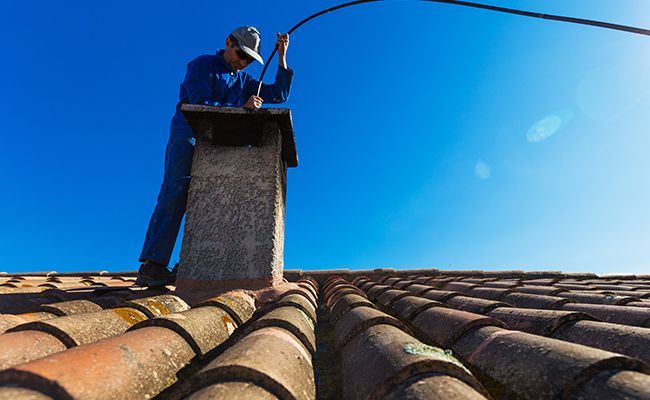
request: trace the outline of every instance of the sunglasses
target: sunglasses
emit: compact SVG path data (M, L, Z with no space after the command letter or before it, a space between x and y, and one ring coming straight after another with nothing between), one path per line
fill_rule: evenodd
M235 50L237 55L240 59L244 60L250 63L254 61L254 58L249 55L243 51L240 47L239 41L232 36L228 36L233 44L236 48Z

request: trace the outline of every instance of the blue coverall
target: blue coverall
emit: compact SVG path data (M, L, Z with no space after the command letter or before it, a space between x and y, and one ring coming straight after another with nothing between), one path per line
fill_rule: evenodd
M256 94L259 81L253 78L247 73L239 71L232 72L230 66L223 57L224 50L220 50L214 55L203 55L196 58L188 64L186 76L180 87L180 100L171 122L170 135L165 154L163 182L157 199L157 203L149 224L140 258L141 262L148 260L164 265L168 265L186 207L190 179L192 160L195 144L195 137L180 110L180 105L185 103L218 106L241 107L251 95ZM288 99L293 73L291 69L278 67L275 84L263 84L260 94L265 103L282 103Z

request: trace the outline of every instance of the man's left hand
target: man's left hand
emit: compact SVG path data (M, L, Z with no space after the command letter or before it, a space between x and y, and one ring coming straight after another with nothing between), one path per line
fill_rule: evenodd
M286 54L287 49L289 45L289 33L281 34L277 31L277 39L276 44L278 53L280 57L284 57Z
M254 110L260 109L263 103L263 99L261 97L254 95L252 95L242 107L245 109L253 111Z

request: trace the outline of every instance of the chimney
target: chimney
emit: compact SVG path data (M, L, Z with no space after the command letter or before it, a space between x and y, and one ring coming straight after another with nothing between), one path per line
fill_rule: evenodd
M214 294L235 288L258 289L280 284L283 274L285 197L286 193L286 168L297 166L297 157L290 110L266 108L252 112L237 108L219 108L196 105L183 105L182 112L197 136L187 208L187 212L176 288L178 292L198 295L198 293Z

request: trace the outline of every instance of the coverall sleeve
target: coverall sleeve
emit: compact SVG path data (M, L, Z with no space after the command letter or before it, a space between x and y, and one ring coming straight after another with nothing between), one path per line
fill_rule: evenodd
M260 94L265 103L277 104L285 102L289 97L291 85L293 79L294 71L289 68L278 67L276 74L276 78L274 84L267 84L263 83ZM260 81L251 77L246 83L244 90L245 97L244 102L252 95L256 94L259 83Z
M211 101L212 97L212 81L213 77L210 68L209 57L205 56L200 56L193 60L188 64L187 71L183 84L187 92L187 100L190 104L211 105L211 106L218 105Z

